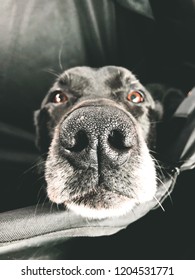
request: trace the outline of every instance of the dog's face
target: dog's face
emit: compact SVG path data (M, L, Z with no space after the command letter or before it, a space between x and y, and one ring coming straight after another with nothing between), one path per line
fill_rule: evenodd
M155 196L156 188L156 180L155 167L149 151L152 142L151 135L151 114L155 109L154 102L150 94L140 83L130 71L120 67L110 66L98 69L94 69L86 67L76 67L64 72L57 80L43 101L41 109L35 113L35 119L37 134L37 142L42 152L48 152L44 165L45 179L47 183L47 193L50 200L58 204L62 204L83 216L91 218L102 218L121 215L133 209L135 205L151 200Z

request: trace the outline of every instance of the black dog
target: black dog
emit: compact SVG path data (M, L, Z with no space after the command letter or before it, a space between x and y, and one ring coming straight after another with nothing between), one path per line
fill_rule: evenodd
M37 134L37 143L42 152L48 153L44 167L45 177L47 184L47 193L50 200L58 204L62 204L83 216L91 218L102 218L122 215L133 209L135 205L154 199L157 186L155 165L150 152L155 142L155 117L161 115L162 109L146 89L140 83L130 71L120 67L109 66L98 69L94 69L86 67L76 67L64 72L57 80L43 101L41 109L35 113L35 119Z

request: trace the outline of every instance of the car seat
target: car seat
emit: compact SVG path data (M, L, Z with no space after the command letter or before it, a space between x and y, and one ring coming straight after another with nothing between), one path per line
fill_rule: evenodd
M195 174L194 170L195 164L195 97L194 90L195 64L194 49L195 45L194 26L195 9L192 1L178 0L171 1L165 0L146 1L122 0L68 0L42 1L11 0L0 2L1 11L0 26L1 41L0 46L0 164L1 179L0 212L0 259L57 258L82 259L86 258L145 259L174 259L195 258L193 201ZM108 219L101 221L89 221L69 212L51 205L48 201L39 203L39 199L45 196L41 178L36 169L37 162L39 155L34 143L33 111L38 108L43 97L59 73L73 66L84 65L99 67L110 64L123 66L133 71L143 83L159 83L178 88L187 96L170 118L158 127L158 151L160 159L165 167L163 177L162 187L159 188L158 197L163 207L152 211L157 205L156 200L140 206L137 210L115 221ZM161 139L160 135L166 135L166 145Z

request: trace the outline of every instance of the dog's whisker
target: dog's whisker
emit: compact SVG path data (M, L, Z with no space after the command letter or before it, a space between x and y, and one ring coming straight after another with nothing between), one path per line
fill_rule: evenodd
M42 159L48 154L46 153L42 153L44 154L39 155L38 159L36 161L32 162L31 166L24 171L23 174L24 175L26 175L29 171L30 173L33 169L37 169L40 167L38 166L44 165L45 161L45 160Z
M37 210L40 204L41 199L40 197L37 201L34 212L34 216L36 216L37 212Z
M60 76L59 72L58 74L55 70L48 68L44 68L46 69L42 69L42 71L50 74L53 75L53 76L58 78Z
M27 169L23 172L23 175L25 175L32 171L34 170L32 169L36 169L37 165L36 163L34 164Z
M151 155L152 159L154 162L156 166L156 169L159 174L157 175L160 175L163 179L165 176L164 171L165 173L165 168L158 163L160 162ZM165 190L172 204L173 204L173 202L170 191L169 190L166 186L162 179L161 179L157 176L156 175L156 179L161 185Z
M163 178L164 177L164 173L165 169L162 164L161 166L159 162L151 153L151 157L156 167L157 172L160 172L160 174ZM150 149L149 151L153 153L157 153L154 151L153 151Z
M50 212L51 214L53 209L54 203L54 202L51 202L50 207Z
M30 167L24 171L21 175L24 176L32 172L37 172L38 166L40 165L41 167L42 163L39 164L35 164Z
M37 211L38 208L42 201L42 205L41 208L45 207L44 206L44 204L47 199L47 195L45 193L45 197L43 202L42 199L43 199L40 194L43 188L44 190L45 186L46 185L42 185L39 190L37 194L37 202L35 208L35 214L33 215L36 215Z
M164 181L160 180L157 176L156 178L160 183L163 188L164 188L166 192L168 197L169 197L171 204L173 204L173 200L172 199L170 190L169 190L163 182Z
M157 202L160 207L163 211L164 213L165 211L165 210L161 203L156 197L155 194L153 197Z
M47 195L45 195L45 197L41 204L41 209L43 209L45 205L45 204L48 199Z
M43 190L44 188L45 190L45 186L43 183L42 185L39 189L38 193L37 194L37 199L41 199L41 193ZM44 178L44 176L41 177Z
M60 211L60 205L58 204L56 204L57 210Z
M61 71L63 71L62 60L62 55L63 47L63 43L59 51L58 56L59 68L60 66Z

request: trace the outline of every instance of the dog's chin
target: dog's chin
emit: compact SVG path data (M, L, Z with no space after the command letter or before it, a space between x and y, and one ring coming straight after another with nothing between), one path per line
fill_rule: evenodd
M69 203L65 203L66 207L70 210L71 210L75 213L89 219L103 219L108 218L119 217L124 215L131 211L136 205L136 200L114 194L112 194L112 202L114 199L115 203L108 203L108 201L104 202L103 200L101 203L96 204L96 207L94 207L89 203L82 203L78 204L73 202ZM106 207L103 205L106 204Z
M63 196L55 195L56 193L52 191L51 193L48 189L48 196L51 201L58 204L64 204L65 208L66 208L83 217L91 219L102 219L111 217L115 217L123 215L132 210L138 201L133 197L128 197L122 194L108 190L101 186L99 186L99 190L80 193L79 195L75 195L71 196L70 193L66 200Z
M150 182L150 187L148 192L141 191L137 190L137 193L129 196L124 195L116 191L115 192L108 190L104 189L100 189L97 191L91 191L78 194L80 195L75 195L71 196L70 194L65 197L58 195L55 191L48 189L47 193L50 200L57 204L63 204L68 209L81 216L85 218L94 219L101 219L122 216L132 211L136 205L140 205L149 201L155 198L156 186L155 182Z
M119 217L131 212L135 207L153 199L155 197L156 187L156 182L151 180L150 181L146 181L146 183L150 183L150 187L148 191L141 190L137 190L136 194L132 192L128 196L118 191L109 190L101 185L97 189L85 191L83 193L75 194L71 196L70 193L65 196L60 196L57 190L57 193L52 189L47 189L48 196L51 201L58 204L63 204L68 209L72 211L76 214L89 219L99 219L112 218Z

